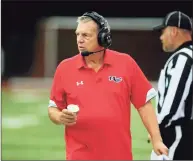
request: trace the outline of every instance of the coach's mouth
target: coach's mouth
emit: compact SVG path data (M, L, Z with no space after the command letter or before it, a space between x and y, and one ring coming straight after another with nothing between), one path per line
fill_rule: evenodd
M77 48L81 51L85 51L86 50L85 47L80 46Z

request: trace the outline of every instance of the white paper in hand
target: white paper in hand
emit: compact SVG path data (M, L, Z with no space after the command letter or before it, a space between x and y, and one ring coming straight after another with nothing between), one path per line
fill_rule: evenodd
M80 110L79 109L78 105L71 104L67 106L68 111L75 113L76 113Z
M164 155L158 155L152 150L151 156L150 160L170 160L170 158L168 156Z

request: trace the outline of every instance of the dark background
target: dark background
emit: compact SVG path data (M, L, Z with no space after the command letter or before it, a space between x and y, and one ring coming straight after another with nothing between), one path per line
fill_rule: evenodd
M183 0L179 1L137 1L100 1L96 2L92 1L65 1L67 0L59 1L17 1L3 0L1 4L2 8L1 9L2 19L1 17L2 25L1 31L2 35L2 46L5 52L5 77L20 76L28 76L31 74L30 71L31 66L34 59L34 51L35 39L37 35L37 23L40 19L51 16L79 16L88 11L93 10L100 13L105 17L165 17L166 14L174 10L179 10L183 12L192 17L192 2Z

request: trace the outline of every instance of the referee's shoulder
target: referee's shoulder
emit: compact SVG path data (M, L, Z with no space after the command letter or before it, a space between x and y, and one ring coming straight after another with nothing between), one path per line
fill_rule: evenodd
M185 47L183 48L178 51L177 50L177 55L183 55L189 59L193 59L192 52L193 52L192 48L188 47Z

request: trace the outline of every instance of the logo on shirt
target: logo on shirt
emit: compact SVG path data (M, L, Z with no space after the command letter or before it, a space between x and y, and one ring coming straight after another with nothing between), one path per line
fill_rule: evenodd
M82 81L78 82L76 82L76 84L77 86L82 85L85 83Z
M109 77L109 81L113 81L117 83L121 82L122 81L122 77L110 76Z

